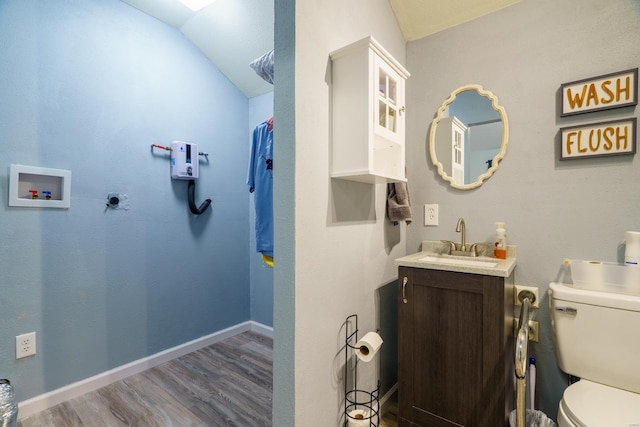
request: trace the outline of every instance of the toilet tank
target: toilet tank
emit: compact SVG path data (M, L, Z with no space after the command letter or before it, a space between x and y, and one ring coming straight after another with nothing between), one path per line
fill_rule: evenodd
M558 283L551 283L549 289L550 315L558 365L566 373L596 382L640 393L640 297L620 294L578 289L566 284Z

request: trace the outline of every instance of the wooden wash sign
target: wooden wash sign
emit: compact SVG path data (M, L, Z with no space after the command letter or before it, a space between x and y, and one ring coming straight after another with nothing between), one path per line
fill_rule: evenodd
M638 97L637 88L638 68L576 81L562 84L562 107L561 116L565 116L628 106L637 105Z

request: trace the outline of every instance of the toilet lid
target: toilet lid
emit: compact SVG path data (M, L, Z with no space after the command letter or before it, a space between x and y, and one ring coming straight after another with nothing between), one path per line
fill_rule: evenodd
M580 426L629 426L640 425L640 394L634 393L585 380L581 380L567 388L563 395L562 405L573 422Z

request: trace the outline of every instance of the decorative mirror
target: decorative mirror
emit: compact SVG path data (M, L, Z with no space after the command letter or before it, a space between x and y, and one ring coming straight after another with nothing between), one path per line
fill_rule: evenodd
M497 170L499 163L504 157L508 143L508 123L505 109L499 105L497 97L492 93L483 89L481 85L467 85L457 89L444 101L431 125L429 140L431 161L437 168L438 174L454 188L464 190L477 188Z

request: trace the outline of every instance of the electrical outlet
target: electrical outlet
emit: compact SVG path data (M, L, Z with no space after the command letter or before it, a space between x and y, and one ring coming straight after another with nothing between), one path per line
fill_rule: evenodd
M438 204L424 204L424 226L438 226Z
M514 300L514 306L521 306L522 304L519 298L520 293L523 291L527 291L533 293L534 297L530 304L531 308L539 308L539 291L538 287L525 286L519 285L515 285Z
M18 359L34 355L36 354L36 332L32 332L16 336L16 359Z

